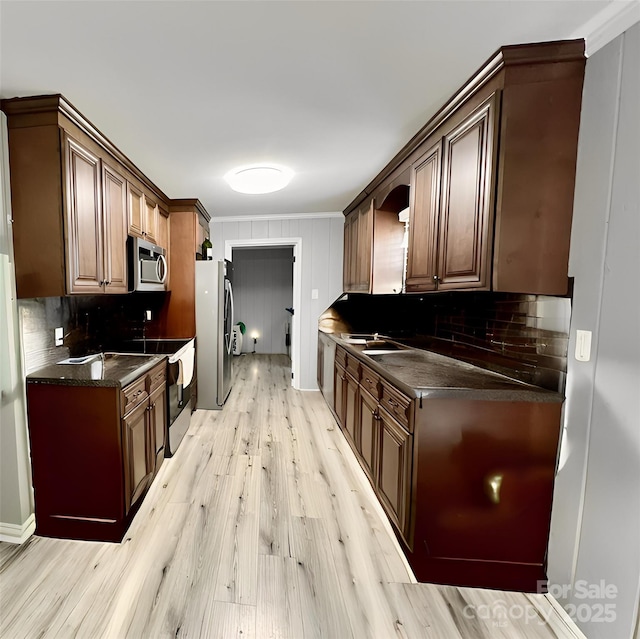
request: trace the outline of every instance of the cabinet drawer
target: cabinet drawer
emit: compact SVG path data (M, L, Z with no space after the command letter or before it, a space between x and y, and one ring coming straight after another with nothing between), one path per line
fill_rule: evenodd
M352 377L358 381L360 380L361 366L359 360L347 354L346 363L346 370Z
M129 385L122 390L122 415L125 415L142 402L148 398L148 392L146 388L146 376L143 377Z
M346 362L347 356L346 351L341 347L339 345L336 349L335 360L338 363L344 368L346 368Z
M374 372L366 366L362 364L362 377L360 381L361 386L372 396L378 400L380 397L381 386L380 377Z
M395 417L402 426L409 432L413 432L413 421L411 418L411 408L412 400L401 392L389 385L383 379L382 384L382 395L380 403L388 413Z
M166 366L165 362L164 362L155 368L151 370L147 377L149 381L149 388L148 392L150 394L155 390L166 383Z

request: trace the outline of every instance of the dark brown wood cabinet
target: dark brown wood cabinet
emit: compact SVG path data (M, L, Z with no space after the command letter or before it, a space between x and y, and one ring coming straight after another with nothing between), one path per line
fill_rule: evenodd
M76 539L111 541L121 540L162 462L166 427L166 363L163 361L123 389L113 386L90 386L32 382L27 383L29 430L36 517L36 535Z
M482 399L482 392L412 398L338 344L336 351L336 411L346 438L373 487L393 527L418 580L427 582L515 590L535 591L539 581L545 579L546 557L562 404L555 396L548 401ZM349 395L356 397L356 428L349 426ZM359 368L359 386L355 387L351 372Z
M104 251L104 258L105 288L112 293L127 293L128 287L127 260L126 244L127 238L126 222L127 218L126 199L126 179L113 167L103 161L102 166L103 210L103 221L105 235L103 239Z
M103 289L104 248L103 241L104 233L101 194L101 172L100 159L91 153L68 135L63 136L66 182L65 186L66 216L65 223L67 239L68 288L70 293L102 293Z
M201 238L205 232L208 237L210 216L199 200L195 199L171 200L168 233L169 239L168 266L170 294L165 300L160 316L161 336L169 338L193 338L196 334L195 305L195 263L197 258L201 257ZM159 216L162 218L162 209Z
M346 371L337 358L335 364L334 389L334 411L340 428L344 430L345 418L346 385L347 385Z
M378 455L380 440L380 418L378 408L378 400L361 387L359 395L360 437L360 445L358 449L361 463L370 480L375 487L377 483L378 475Z
M495 126L498 97L495 93L441 139L436 140L412 168L412 197L410 218L409 249L406 288L407 292L473 288L487 289L490 285L489 278L492 242L494 162L497 144L497 134Z
M100 132L60 95L2 100L1 109L7 114L15 264L18 298L48 297L81 294L127 293L127 265L126 244L127 232L157 240L160 208L168 209L168 199Z
M411 202L406 292L478 289L517 293L564 295L568 292L568 263L578 138L585 59L583 40L501 47L407 144L344 212L347 216L364 205L394 174L411 167Z
M411 493L411 476L413 449L413 436L404 429L382 406L378 412L380 428L379 472L377 480L378 495L384 508L400 534L408 541L409 537L408 523Z
M359 386L358 382L347 370L346 377L346 381L344 403L344 426L343 430L353 447L357 448L359 444L359 422L358 418Z
M378 202L372 197L363 206L349 214L345 220L344 239L343 286L344 292L358 292L380 294L401 292L404 266L404 252L402 247L404 225L398 221L397 211L375 208Z
M66 203L65 230L66 238L67 289L69 293L91 294L127 292L126 231L125 227L126 203L125 195L126 181L121 175L69 135L64 134L63 138L66 179L64 199Z
M370 201L349 215L345 223L344 239L345 253L343 279L344 290L350 292L370 292L371 282L372 236L373 214L373 201Z

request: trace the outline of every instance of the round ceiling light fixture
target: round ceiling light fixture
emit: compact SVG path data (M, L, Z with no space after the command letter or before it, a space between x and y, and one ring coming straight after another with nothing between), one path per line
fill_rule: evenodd
M226 174L224 178L233 190L241 193L250 194L264 194L274 192L282 189L288 185L294 174L293 171L285 167L277 165L254 165L241 167L234 169Z

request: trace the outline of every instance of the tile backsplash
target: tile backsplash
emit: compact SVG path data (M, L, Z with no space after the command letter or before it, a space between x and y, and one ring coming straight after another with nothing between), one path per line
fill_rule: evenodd
M69 356L77 356L107 350L117 350L124 340L157 335L157 324L155 320L145 322L145 310L151 310L154 318L158 317L166 293L133 293L128 295L59 297L24 299L17 300L24 353L26 374ZM54 343L54 329L62 326L64 334L63 346L56 347Z
M452 292L424 295L411 294L389 296L351 295L334 303L332 309L351 330L358 332L377 332L404 339L408 344L439 352L550 390L563 392L565 385L571 304L571 298L485 292Z

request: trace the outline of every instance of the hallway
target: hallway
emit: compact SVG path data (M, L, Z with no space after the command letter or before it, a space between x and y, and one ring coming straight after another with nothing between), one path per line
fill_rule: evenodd
M413 582L383 513L320 393L295 391L290 384L289 360L285 355L245 355L235 358L235 384L224 410L194 412L190 429L175 457L166 460L121 545L33 538L21 547L0 543L0 636L4 639L64 637L122 639L171 637L224 638L369 638L472 639L529 637L542 638L580 637L544 596L417 584Z

